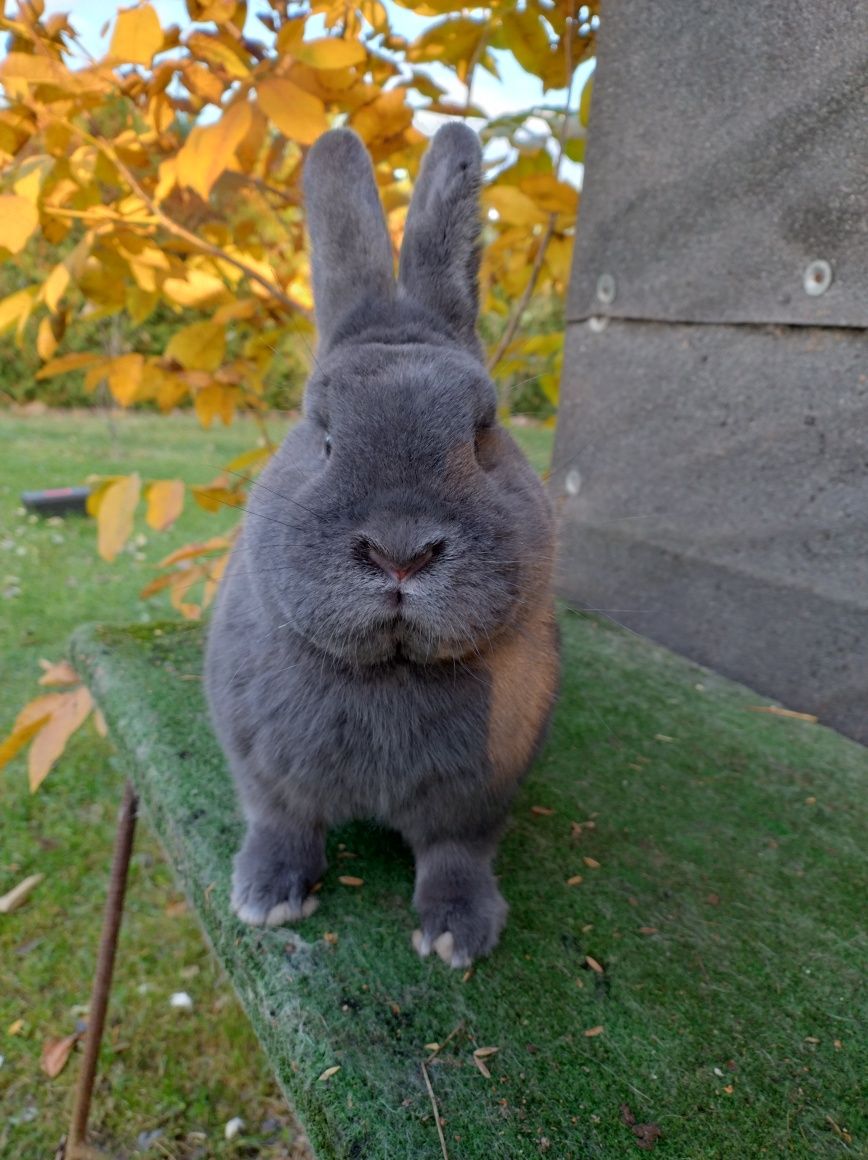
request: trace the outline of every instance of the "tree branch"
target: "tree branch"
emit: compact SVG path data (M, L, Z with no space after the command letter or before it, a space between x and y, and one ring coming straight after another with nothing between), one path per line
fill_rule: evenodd
M235 266L249 279L264 288L270 296L292 313L305 313L283 290L246 263L214 245L205 241L170 218L144 189L128 168L121 160L112 146L102 138L88 133L79 127L66 122L76 132L88 139L113 164L132 191L142 202L157 222L172 235L184 241L199 252Z
M548 218L527 283L487 364L488 373L492 373L513 340L537 283L544 262L547 249L555 230L558 214L552 213ZM574 5L565 23L564 48L566 60L567 89L560 132L558 139L558 154L555 167L555 177L559 178L566 145L574 76L572 65L572 36L575 20Z

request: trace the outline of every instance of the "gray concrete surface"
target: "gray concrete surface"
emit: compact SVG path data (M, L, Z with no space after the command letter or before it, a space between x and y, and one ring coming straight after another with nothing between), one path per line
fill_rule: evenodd
M831 11L794 0L767 7L737 0L726 6L660 0L652 22L638 0L607 9L601 40L572 285L552 486L561 510L560 590L572 604L608 610L613 618L868 744L868 259L868 5L844 0ZM828 261L832 282L822 294L806 292L802 273L817 260Z

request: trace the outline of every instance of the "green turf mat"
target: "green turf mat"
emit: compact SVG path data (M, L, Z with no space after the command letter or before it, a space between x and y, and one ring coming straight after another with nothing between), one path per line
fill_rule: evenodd
M450 1160L625 1158L644 1145L670 1158L824 1157L863 1153L867 1141L857 1093L866 1065L864 1008L859 1009L864 862L866 750L814 724L753 711L765 699L592 617L563 613L564 688L549 743L519 797L497 866L512 913L501 945L466 978L412 952L412 861L396 836L359 824L333 834L319 912L297 930L251 931L227 910L229 871L241 828L223 760L209 730L201 686L201 629L193 626L82 629L74 640L74 662L96 693L119 749L120 765L140 790L147 811L320 1158L435 1160L443 1154L422 1069L430 1045L456 1032L428 1067ZM484 1059L487 1077L472 1056L477 1047L499 1048ZM361 888L338 883L346 875L363 879Z

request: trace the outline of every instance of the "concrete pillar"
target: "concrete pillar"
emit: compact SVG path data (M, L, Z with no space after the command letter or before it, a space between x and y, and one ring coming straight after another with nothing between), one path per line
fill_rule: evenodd
M604 11L571 288L553 487L562 504L561 591L577 607L603 608L630 627L868 743L868 3L856 0L820 5L803 0L658 1L619 0Z

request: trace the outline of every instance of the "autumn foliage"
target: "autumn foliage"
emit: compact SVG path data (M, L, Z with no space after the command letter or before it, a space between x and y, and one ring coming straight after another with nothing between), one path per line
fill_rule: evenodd
M491 339L490 365L509 377L531 370L548 398L556 400L561 336L528 332L523 323L531 299L564 295L579 194L562 176L563 159L582 160L589 85L578 99L574 71L593 51L598 5L549 0L498 0L472 10L455 0L401 0L400 7L426 19L422 33L410 41L393 29L395 4L262 1L255 21L236 0L187 0L187 27L164 26L148 2L117 12L102 59L90 58L67 15L45 15L42 0L29 0L0 22L7 39L0 74L0 260L12 264L40 241L53 258L35 281L0 301L0 330L24 342L35 332L40 381L76 371L89 391L102 385L120 407L146 403L165 412L191 405L204 427L242 411L260 414L277 347L288 345L302 375L315 345L300 177L306 150L329 126L348 124L370 149L397 253L414 177L427 139L417 123L447 116L471 117L493 157L483 196L488 235L483 272L483 309ZM274 449L265 437L216 477L188 490L182 482L129 476L93 478L89 506L98 523L98 551L113 561L142 516L155 531L171 526L190 500L209 510L244 506L246 486ZM0 754L0 764L31 742L31 785L38 784L70 733L93 708L85 689L43 695L24 710ZM212 598L232 540L231 533L171 554L145 595L166 590L179 613L196 618ZM159 308L174 320L168 342L158 355L130 349L66 352L64 344L82 321L123 315L143 327ZM491 120L474 104L474 82L482 70L496 75L506 53L558 100Z

